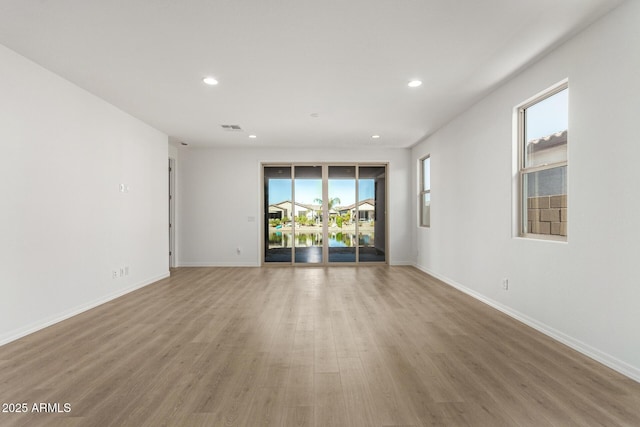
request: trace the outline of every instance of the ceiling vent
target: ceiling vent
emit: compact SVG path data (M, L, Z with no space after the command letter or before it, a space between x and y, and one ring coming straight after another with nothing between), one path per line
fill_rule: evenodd
M224 124L220 126L226 131L230 131L235 132L242 131L241 127L238 125L232 125Z

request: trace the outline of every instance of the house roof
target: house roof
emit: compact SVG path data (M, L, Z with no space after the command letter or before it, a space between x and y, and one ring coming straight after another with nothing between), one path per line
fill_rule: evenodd
M356 203L344 206L338 206L334 207L335 210L339 211L355 209ZM372 197L367 199L361 200L358 204L359 207L365 204L368 204L372 206L375 206L375 201Z
M304 209L311 210L320 210L322 206L318 205L310 204L295 203L296 206L306 208ZM285 200L280 202L269 205L269 207L279 207L284 204L291 204L293 203L289 200Z
M536 152L565 144L567 144L568 130L564 130L547 136L531 140L527 142L527 147L532 149L535 153Z

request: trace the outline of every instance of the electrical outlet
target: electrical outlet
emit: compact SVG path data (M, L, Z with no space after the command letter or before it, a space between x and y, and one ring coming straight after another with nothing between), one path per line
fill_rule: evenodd
M129 274L129 266L125 266L124 268L124 272L125 276L128 276Z
M115 270L113 270L112 273L112 277L113 279L117 279L118 277L118 272Z
M502 281L502 287L505 291L509 289L509 279L507 278L503 278Z

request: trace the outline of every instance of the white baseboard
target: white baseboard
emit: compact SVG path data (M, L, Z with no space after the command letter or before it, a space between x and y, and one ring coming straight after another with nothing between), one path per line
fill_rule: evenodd
M515 319L560 342L608 367L640 383L640 369L616 358L579 340L534 319L496 301L489 298L449 278L438 274L418 264L414 264L414 267L431 276L490 306Z
M0 337L0 346L1 346L55 324L89 310L119 297L156 282L170 276L168 271L161 275L139 282L127 288L101 298L92 301L67 311L42 320L28 326L10 332L4 336Z
M413 266L416 264L410 261L396 260L392 260L394 261L390 261L389 264L391 266Z
M247 261L245 262L182 262L178 263L177 267L259 267L260 265L253 262Z
M261 267L260 261L254 262L249 261L235 262L224 262L215 261L217 262L205 261L194 262L188 261L179 261L176 263L176 267ZM413 266L416 264L412 261L400 260L391 260L389 263L390 266ZM336 266L340 265L338 263Z
M178 267L260 267L260 265L252 262L186 262L182 262L175 266ZM394 261L389 263L389 265L400 266L413 266L414 263L407 261ZM341 264L336 263L335 267L339 267ZM306 265L305 263L305 267L313 266L312 264Z

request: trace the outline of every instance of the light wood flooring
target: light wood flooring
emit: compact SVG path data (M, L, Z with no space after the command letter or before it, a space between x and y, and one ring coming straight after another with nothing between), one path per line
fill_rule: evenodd
M0 426L465 426L640 426L640 385L411 267L370 266L321 268L179 268L168 278L0 348L0 403L48 403L71 404L71 413L0 413Z

